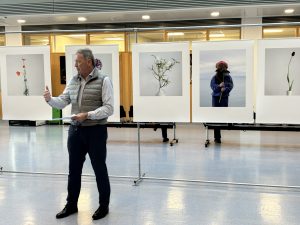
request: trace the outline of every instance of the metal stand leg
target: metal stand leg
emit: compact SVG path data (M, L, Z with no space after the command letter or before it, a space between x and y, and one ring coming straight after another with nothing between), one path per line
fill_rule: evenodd
M140 147L140 123L137 123L138 133L138 177L135 181L134 179L134 185L137 186L142 180L145 175L146 174L142 174L141 171L141 162Z
M173 125L173 129L174 133L173 132L174 136L173 139L170 143L170 146L173 146L173 144L178 143L178 139L176 137L176 124L174 121Z
M208 147L209 143L210 145L209 135L208 126L206 126L206 136L205 147Z

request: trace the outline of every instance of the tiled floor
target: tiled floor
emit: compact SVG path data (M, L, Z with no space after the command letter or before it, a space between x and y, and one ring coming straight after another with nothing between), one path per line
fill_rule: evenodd
M298 211L300 203L300 141L298 132L223 131L222 145L211 144L208 148L204 148L205 132L202 124L181 124L177 126L177 136L180 142L172 147L162 142L161 132L148 129L141 129L141 171L147 177L158 178L143 180L139 186L133 186L133 178L118 178L122 176L131 177L138 177L138 163L137 130L132 128L109 128L108 155L107 163L111 180L112 191L110 213L107 217L99 221L92 221L91 216L96 208L98 198L94 176L84 176L79 204L79 213L60 220L55 219L55 214L65 205L66 187L67 158L66 143L68 126L9 127L6 122L0 122L0 164L4 171L27 172L23 173L4 172L0 174L0 224L7 225L81 224L140 225L160 224L217 225L245 225L276 224L280 225L299 224L300 218ZM87 158L84 169L84 174L93 175L91 164ZM169 138L173 134L169 130ZM187 180L179 182L173 180Z

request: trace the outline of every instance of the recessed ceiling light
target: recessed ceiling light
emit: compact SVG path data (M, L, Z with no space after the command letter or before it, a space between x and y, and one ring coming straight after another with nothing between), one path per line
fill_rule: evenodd
M285 9L284 11L286 14L290 14L294 13L295 10L291 8L289 9Z
M143 15L142 18L144 20L149 20L150 18L150 16L148 15Z
M83 17L78 17L78 21L83 22L87 20L87 18Z
M217 11L213 12L210 14L212 17L217 17L221 14Z
M26 22L26 20L22 19L18 19L17 22L21 24Z

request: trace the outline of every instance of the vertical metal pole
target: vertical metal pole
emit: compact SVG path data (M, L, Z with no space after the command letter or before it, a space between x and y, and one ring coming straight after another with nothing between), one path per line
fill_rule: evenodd
M173 126L173 130L174 136L174 140L176 140L176 123L174 121Z
M177 123L173 122L173 136L174 134L173 140L170 142L170 146L173 146L173 144L178 143L178 139L176 137L176 124Z
M138 177L135 181L134 179L134 185L137 186L142 180L145 175L146 174L142 174L141 171L141 159L140 144L140 124L138 121L137 125L138 131Z
M140 124L138 121L137 125L138 129L138 175L139 173L138 178L139 179L141 179L141 162L140 147Z
M134 29L135 37L135 43L138 43L138 34L137 29Z

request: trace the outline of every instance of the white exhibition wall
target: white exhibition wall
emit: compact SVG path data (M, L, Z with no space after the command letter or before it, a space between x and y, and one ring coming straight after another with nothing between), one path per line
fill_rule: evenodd
M254 41L225 41L223 42L193 42L193 56L192 67L193 79L192 96L193 122L232 123L253 123L253 95ZM189 44L185 42L176 43L152 43L134 44L132 53L134 122L190 122L190 59ZM261 40L257 42L257 89L255 93L256 97L256 123L300 124L300 118L298 114L298 107L300 100L300 63L300 39L278 39L276 40ZM50 50L48 46L33 46L8 47L0 47L0 65L3 120L48 120L52 118L52 109L44 101L43 94L46 84L51 91L50 58ZM79 46L66 46L66 59L67 81L77 73L74 63L76 50L89 47L102 62L102 73L110 77L113 83L115 99L114 104L115 110L114 115L110 117L108 121L115 122L120 121L119 112L120 108L119 71L119 61L118 46L94 46L81 45ZM215 63L221 60L226 61L229 65L228 69L233 80L234 86L230 94L228 107L212 107L210 82L215 73ZM70 108L63 111L65 116L70 116Z
M100 60L102 64L101 73L109 77L112 82L113 86L114 96L114 114L108 118L108 122L120 122L120 96L119 73L119 56L118 45L77 45L75 46L66 46L65 57L66 55L66 79L68 83L74 75L77 75L77 70L75 67L75 59L76 59L75 55L78 49L87 48L91 49L96 59ZM71 112L71 106L64 108L63 112L64 116L70 116Z
M33 47L22 46L18 47L0 47L1 74L2 106L3 114L3 120L47 120L52 119L52 109L44 100L43 95L46 84L51 91L50 55L50 50L49 46L39 46Z
M231 123L249 123L253 122L253 55L254 41L225 41L223 42L193 42L192 47L193 52L192 65L192 75L193 79L192 94L192 106L193 110L192 119L193 122L208 122ZM220 61L225 61L228 65L228 69L233 81L233 88L229 96L229 102L228 107L212 107L212 90L210 86L211 79L216 73L216 63Z
M134 122L189 122L190 112L190 95L189 91L190 77L190 67L189 44L188 42L183 42L179 43L154 43L134 44L132 50L133 91L133 104Z
M300 96L300 66L299 62L300 58L300 39L282 39L280 40L260 40L258 43L258 72L256 98L256 122L261 123L272 123L295 124L300 124L299 110ZM288 95L289 85L292 90ZM290 82L288 82L288 76Z

